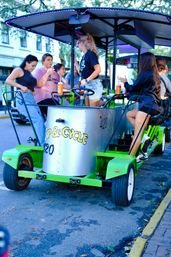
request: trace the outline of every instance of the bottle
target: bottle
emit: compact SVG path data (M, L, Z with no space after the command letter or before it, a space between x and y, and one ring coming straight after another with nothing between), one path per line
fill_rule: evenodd
M116 86L115 93L117 94L121 94L121 86L118 78L118 82Z
M58 82L57 87L58 94L61 95L63 94L63 83L62 82Z
M121 94L121 85L117 85L116 88L116 94Z

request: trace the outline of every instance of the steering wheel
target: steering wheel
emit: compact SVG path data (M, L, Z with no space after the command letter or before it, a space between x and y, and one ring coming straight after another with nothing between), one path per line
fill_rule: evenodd
M86 97L84 96L90 96L94 94L95 93L94 90L88 88L82 87L78 88L73 88L72 91L73 93L80 97L82 96Z

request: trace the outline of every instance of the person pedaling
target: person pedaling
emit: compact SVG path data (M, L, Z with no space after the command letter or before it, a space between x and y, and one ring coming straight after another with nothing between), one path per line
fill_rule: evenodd
M134 129L134 133L131 145L129 150L129 154L133 156L136 154L142 140L142 142L146 139L144 138L142 139L143 132L147 126L149 122L151 117L161 113L160 92L160 80L157 68L156 60L154 55L149 52L141 54L140 58L139 69L139 73L137 78L133 85L128 84L127 79L120 77L119 79L123 84L128 93L128 98L136 98L138 102L138 107L132 110L127 112L127 118L133 127ZM137 163L143 159L148 159L147 153L142 151L137 157ZM147 141L150 138L146 138Z

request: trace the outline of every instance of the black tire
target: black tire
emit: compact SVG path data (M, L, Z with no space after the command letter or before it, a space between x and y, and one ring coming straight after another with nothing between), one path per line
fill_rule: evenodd
M18 119L14 119L14 120L17 124L24 125L28 122L25 120Z
M163 133L163 136L162 143L155 148L154 151L155 154L160 155L164 153L165 149L165 144L166 140L165 133Z
M133 198L135 183L135 174L134 167L131 163L128 167L127 174L113 179L112 182L112 201L116 204L114 205L123 206L129 206Z
M165 139L166 143L170 143L171 139L170 134L170 129L169 128L165 128Z
M17 170L7 164L4 165L3 173L3 177L4 183L7 188L12 190L19 191L26 189L29 184L31 180L30 178L26 178L18 177L18 171L19 169L32 171L33 169L33 164L31 156L28 154L25 154L21 155L18 162L18 166Z
M11 114L13 119L17 124L24 125L28 122L28 120L25 115L24 115L20 113L19 112L16 108L12 108L11 110Z

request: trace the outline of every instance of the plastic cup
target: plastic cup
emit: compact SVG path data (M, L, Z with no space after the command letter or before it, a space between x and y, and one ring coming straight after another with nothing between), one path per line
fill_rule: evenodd
M63 93L63 83L62 82L58 82L57 86L58 94L62 95Z
M117 85L116 88L116 92L115 90L116 94L120 94L121 92L121 85Z

